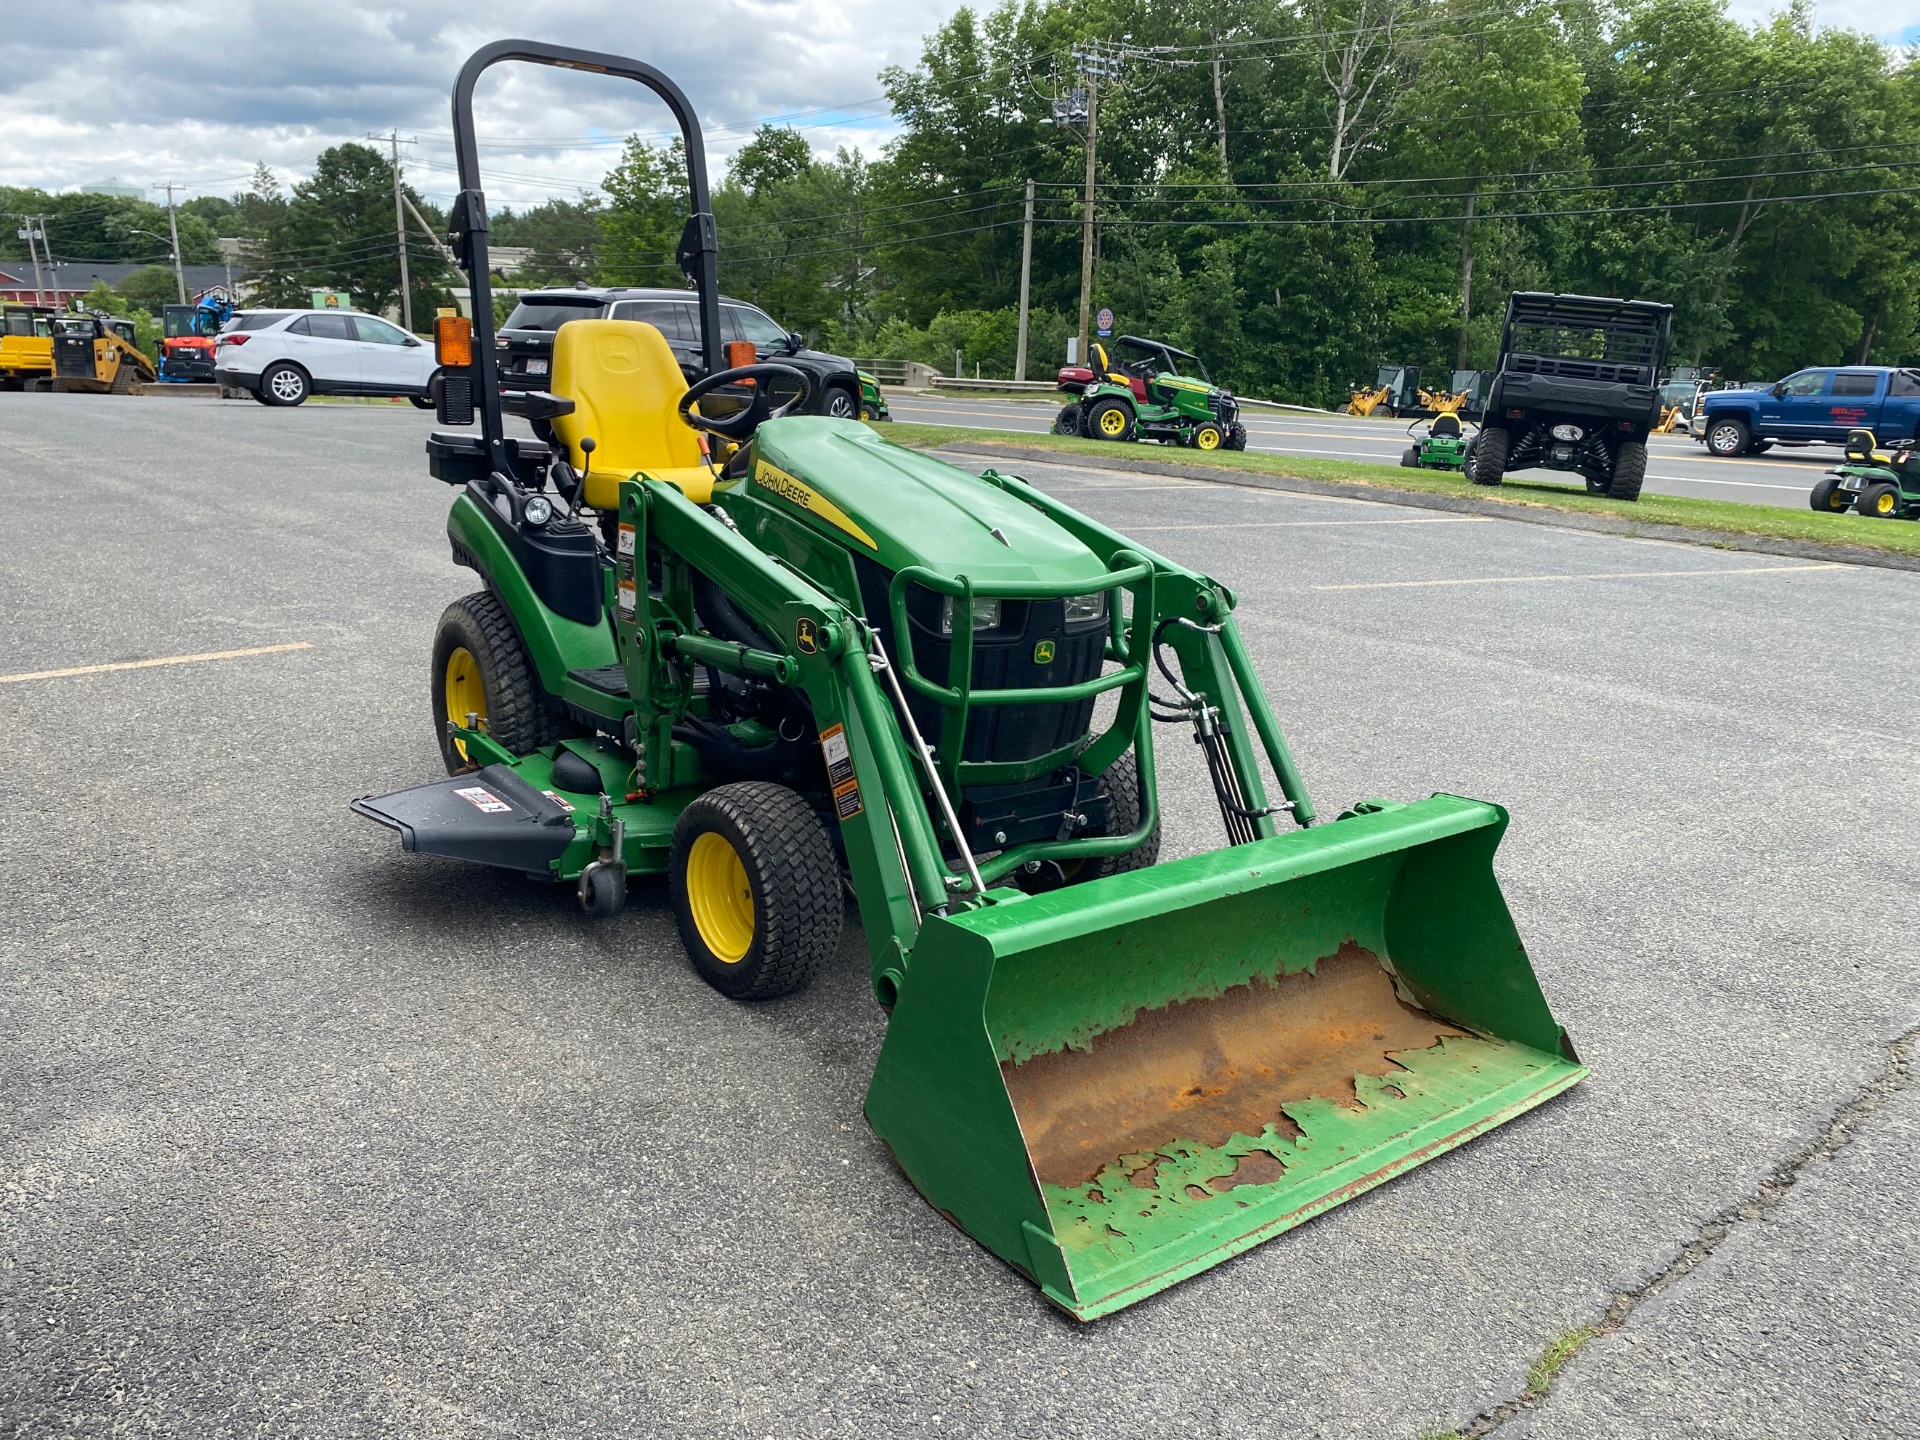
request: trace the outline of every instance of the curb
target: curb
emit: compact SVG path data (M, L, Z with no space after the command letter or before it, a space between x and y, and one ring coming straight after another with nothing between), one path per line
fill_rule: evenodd
M1169 462L1086 455L992 442L958 442L938 448L940 454L1026 459L1059 465L1172 476L1214 483L1361 500L1589 532L1669 541L1720 549L1920 572L1920 557L1861 546L1740 534L1662 523L1639 523L1614 517L1481 500L1475 498L1339 482L1325 482Z

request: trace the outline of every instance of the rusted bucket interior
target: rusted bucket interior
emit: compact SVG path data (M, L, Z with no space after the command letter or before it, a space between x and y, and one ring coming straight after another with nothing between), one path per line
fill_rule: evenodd
M1001 1067L1038 1178L1044 1184L1073 1190L1114 1166L1140 1173L1151 1165L1125 1166L1129 1156L1151 1155L1180 1143L1216 1148L1272 1130L1291 1139L1301 1134L1286 1107L1315 1098L1357 1109L1356 1078L1407 1073L1392 1057L1396 1051L1425 1050L1469 1033L1399 999L1392 978L1372 952L1349 942L1314 969L1231 987L1222 996L1175 1002L1094 1038L1089 1049L1062 1049Z

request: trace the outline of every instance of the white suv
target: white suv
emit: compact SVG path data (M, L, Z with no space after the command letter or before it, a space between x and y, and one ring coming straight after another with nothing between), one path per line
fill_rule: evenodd
M435 369L434 349L383 318L339 310L258 310L239 313L217 334L215 354L215 382L245 390L264 405L298 406L311 394L408 397L419 408L430 408L429 384Z

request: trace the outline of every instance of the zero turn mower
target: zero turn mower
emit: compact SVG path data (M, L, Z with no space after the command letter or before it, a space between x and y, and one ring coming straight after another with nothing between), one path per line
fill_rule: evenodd
M447 526L453 554L484 586L446 611L433 646L431 706L450 778L353 804L417 853L457 857L567 886L595 916L619 909L630 875L664 873L686 955L718 992L748 1002L796 990L837 955L849 886L887 1030L864 1106L872 1127L930 1203L1082 1320L1113 1312L1274 1236L1545 1101L1586 1073L1544 1000L1491 867L1507 813L1477 799L1366 800L1327 820L1310 800L1236 625L1234 593L1006 474L974 474L889 442L859 422L802 415L807 377L776 362L724 368L717 342L714 230L700 133L687 97L658 69L616 56L511 40L483 48L462 68L453 105L460 183L449 238L474 290L473 322L439 321L441 423L428 448L431 473L456 489ZM555 447L505 434L470 95L482 72L511 59L638 80L669 104L685 137L691 196L680 256L706 320L707 375L689 389L660 333L639 321L579 320L556 333L552 388L512 402L552 425ZM1154 738L1162 725L1194 742L1228 841L1213 852L1162 861ZM702 413L702 397L752 382L750 403L721 417Z
M1415 421L1408 429L1416 442L1404 451L1400 463L1406 468L1425 468L1463 472L1466 465L1471 443L1465 436L1458 413L1446 409L1429 421Z

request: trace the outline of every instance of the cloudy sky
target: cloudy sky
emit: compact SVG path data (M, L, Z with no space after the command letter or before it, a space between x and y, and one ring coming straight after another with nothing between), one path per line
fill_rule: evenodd
M0 21L0 183L67 189L112 177L143 186L178 181L191 193L227 194L244 187L255 160L265 160L286 182L301 176L326 146L394 128L418 141L407 150L409 177L428 195L444 200L454 187L447 93L461 59L482 43L508 35L635 55L672 74L695 101L716 163L765 118L797 124L821 153L844 144L875 150L892 134L876 77L883 65L916 61L922 36L958 7L962 0L639 0L458 0L10 0ZM568 72L502 67L484 81L476 101L490 199L522 205L596 184L629 131L660 133L672 122L637 86ZM1819 0L1819 21L1920 44L1920 0ZM1755 19L1775 7L1766 0L1732 0L1735 14Z

